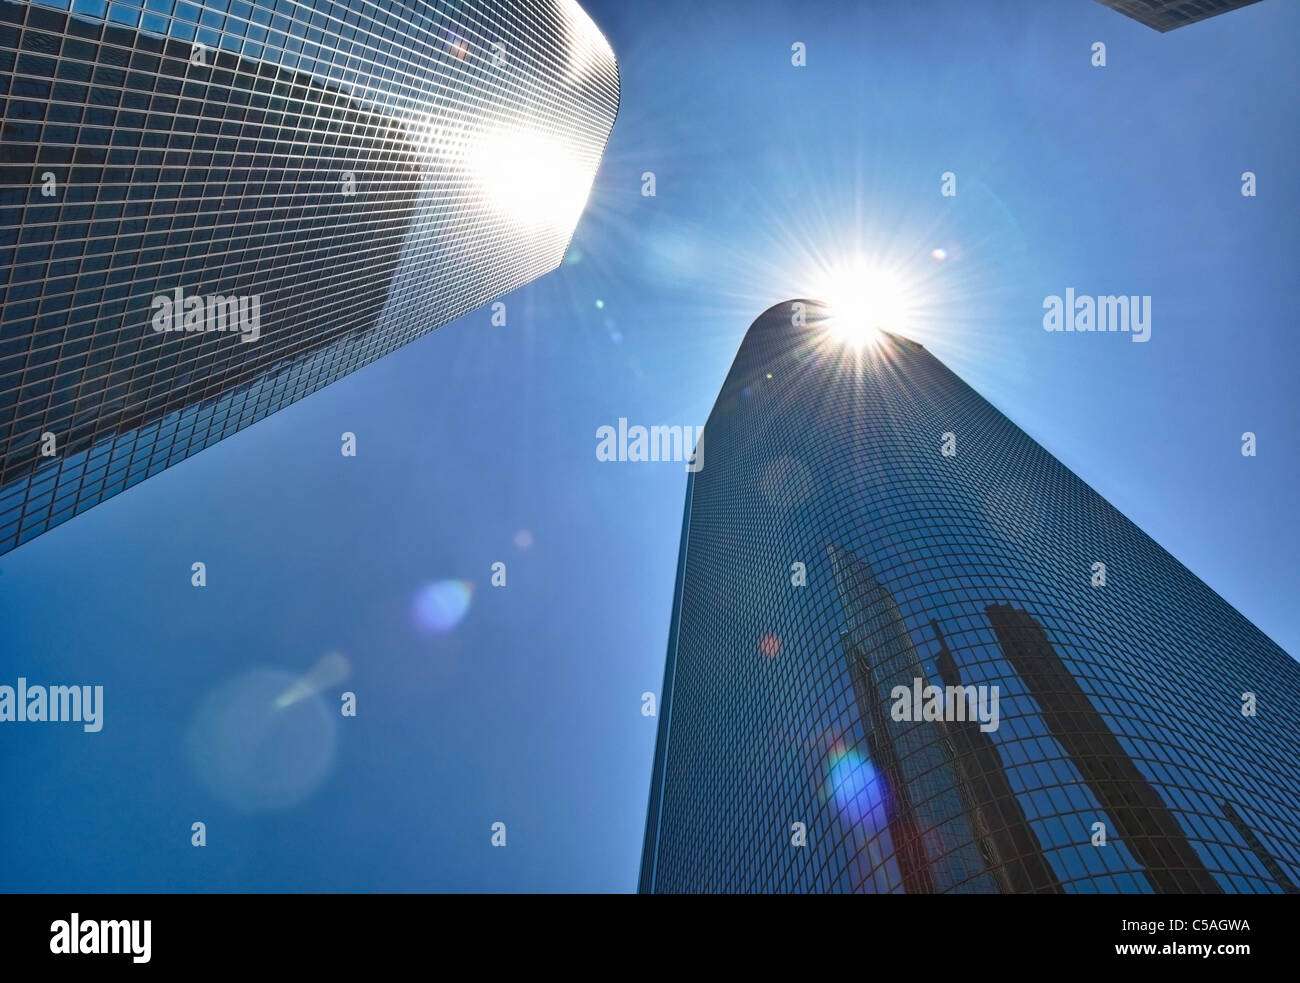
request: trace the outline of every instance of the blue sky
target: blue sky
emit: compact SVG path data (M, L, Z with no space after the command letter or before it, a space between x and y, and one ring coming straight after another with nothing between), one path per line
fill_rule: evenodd
M702 425L748 324L771 304L802 294L844 258L862 254L906 271L918 301L907 330L1290 652L1299 652L1297 525L1295 252L1299 8L1272 0L1162 36L1090 0L982 3L633 3L585 3L616 51L622 75L622 108L587 211L563 268L506 297L508 325L494 327L485 308L445 327L0 558L0 680L104 685L105 726L94 736L66 726L3 731L0 889L90 891L628 891L635 887L655 730L639 695L660 689L686 477L681 464L598 463L595 429L609 423ZM302 789L301 801L242 813L230 804L233 778L206 781L192 748L234 753L240 735L201 708L225 687L274 687L265 670L303 674L332 651L346 656L350 678L295 706L292 740L261 766L264 779ZM1042 331L1042 300L1065 291L1152 295L1152 341ZM473 583L467 611L451 629L432 635L411 615L420 588L449 579ZM341 718L334 702L343 688L357 693L357 717ZM358 457L339 455L341 432L357 433ZM939 196L941 172L957 173L957 197ZM193 561L207 563L208 587L189 586ZM1258 174L1258 198L1239 194L1244 170ZM507 587L488 586L494 561L507 563ZM207 847L190 847L193 821L207 823ZM489 846L494 821L506 822L508 847ZM1258 433L1258 457L1238 451L1245 430ZM1090 66L1090 45L1107 43L1107 67ZM793 42L807 45L807 67L790 66ZM640 195L643 171L656 173L656 197Z

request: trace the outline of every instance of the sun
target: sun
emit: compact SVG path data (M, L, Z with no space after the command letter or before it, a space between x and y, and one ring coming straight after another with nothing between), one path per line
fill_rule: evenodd
M859 350L878 342L882 332L899 333L906 329L911 302L905 280L892 271L857 260L828 272L811 295L825 304L827 309L827 329L830 339Z

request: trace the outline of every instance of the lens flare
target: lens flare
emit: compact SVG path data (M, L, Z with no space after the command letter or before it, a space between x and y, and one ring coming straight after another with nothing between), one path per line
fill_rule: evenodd
M877 773L870 761L853 748L837 743L831 750L827 760L828 772L822 798L833 803L839 815L853 825L869 818L878 825L883 825L886 790L883 777Z
M770 632L763 635L759 640L759 651L765 658L774 659L780 655L782 648L781 639L775 634Z
M469 45L465 40L455 35L448 35L448 42L450 53L459 61L463 61L469 56Z
M473 593L473 583L462 580L442 580L427 585L419 590L412 601L411 610L412 618L417 628L424 634L433 635L445 634L455 629L467 614Z
M308 673L296 681L276 698L275 705L277 709L284 709L309 697L322 692L344 681L350 674L351 666L344 654L334 651L323 656Z
M312 794L328 774L335 755L337 711L332 711L315 692L282 705L282 698L302 684L301 676L279 670L258 668L234 677L208 696L199 707L188 734L189 758L199 778L220 801L245 814L286 810L300 804Z

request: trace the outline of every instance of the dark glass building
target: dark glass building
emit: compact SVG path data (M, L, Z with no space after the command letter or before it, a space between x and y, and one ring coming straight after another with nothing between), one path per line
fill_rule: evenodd
M1103 4L1159 31L1164 32L1253 4L1259 0L1097 0Z
M827 309L799 300L771 308L748 332L705 427L705 465L690 475L641 875L646 892L1294 893L1300 880L1300 665L920 345L886 332L862 349L840 342Z
M574 0L205 0L48 0L32 4L0 0L0 554L456 317L558 266L567 247L618 110L619 74L607 42Z

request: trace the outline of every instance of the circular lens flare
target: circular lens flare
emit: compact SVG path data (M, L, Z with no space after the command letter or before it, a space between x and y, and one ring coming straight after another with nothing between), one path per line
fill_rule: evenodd
M473 591L472 583L462 580L443 580L426 585L415 596L412 603L412 618L417 628L423 633L429 635L443 635L455 629L468 612Z
M298 674L267 668L255 668L233 677L203 700L187 733L189 758L198 776L215 796L244 814L286 810L301 804L319 787L331 769L337 743L336 724L339 715L314 691L286 703L283 696L297 691L304 678ZM340 667L338 660L327 658L319 670L332 677Z

